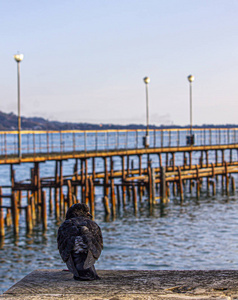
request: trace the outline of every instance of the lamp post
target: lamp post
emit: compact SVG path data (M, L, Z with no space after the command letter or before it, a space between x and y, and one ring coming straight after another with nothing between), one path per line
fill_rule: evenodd
M144 138L144 143L143 143L145 147L149 147L149 111L148 94L148 85L150 81L150 78L149 77L145 77L143 78L146 88L146 136Z
M20 62L23 60L24 56L23 54L17 54L13 56L17 63L17 84L18 102L18 156L20 160L22 156L21 151L21 122L20 105Z
M190 84L189 83L189 87L190 93L189 91L190 105L190 135L191 136L187 137L187 144L192 145L194 144L194 136L192 132L192 82L194 81L194 77L193 75L189 75L188 78L188 80Z

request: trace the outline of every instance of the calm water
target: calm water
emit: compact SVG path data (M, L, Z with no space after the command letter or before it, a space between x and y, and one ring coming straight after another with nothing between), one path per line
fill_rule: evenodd
M151 216L149 213L146 198L140 207L136 217L133 213L133 209L129 204L125 212L120 212L115 220L105 221L101 200L102 196L102 189L98 188L96 192L96 219L102 230L104 241L104 250L95 267L99 269L161 269L165 270L178 269L238 269L238 195L225 196L221 194L221 190L218 186L216 197L208 197L204 191L201 195L201 199L197 201L194 194L186 198L183 206L179 206L179 199L172 199L162 210L157 203ZM32 235L26 235L25 224L21 222L19 238L15 239L10 228L6 233L5 239L0 242L0 293L4 292L14 283L35 269L49 268L60 269L65 268L58 252L56 243L57 229L60 223L49 217L48 222L48 230L43 233L41 224L34 228ZM25 164L16 167L16 180L22 180L30 177L30 169L33 165ZM41 176L52 176L54 172L54 162L41 163ZM9 166L0 166L0 186L9 184ZM72 174L74 161L63 162L64 174ZM103 170L103 160L97 162L97 171ZM158 157L152 157L154 166L158 166ZM199 156L194 154L193 163L198 163ZM183 157L177 156L178 165ZM115 167L117 169L120 161L115 161ZM212 159L214 152L208 156ZM4 200L7 206L9 200ZM23 214L22 220L26 219ZM145 164L146 156L143 161Z
M161 212L160 206L156 206L151 217L148 212L147 206L141 207L138 216L133 216L133 209L129 207L125 213L114 221L106 222L102 214L99 214L96 220L102 228L105 246L102 254L97 264L97 269L181 269L237 269L238 265L238 206L237 197L228 197L219 196L207 199L204 197L200 200L191 199L182 206L171 201ZM2 292L31 271L40 268L66 268L58 253L56 241L58 224L53 220L49 220L49 229L42 235L41 226L35 229L31 236L27 236L22 229L18 239L14 239L11 232L7 232L4 242L0 251L0 261L1 271L0 286Z

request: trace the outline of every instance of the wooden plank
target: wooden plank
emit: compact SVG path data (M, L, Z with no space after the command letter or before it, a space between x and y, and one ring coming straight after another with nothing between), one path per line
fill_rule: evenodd
M99 299L119 299L123 300L136 299L140 300L145 299L155 300L158 299L185 299L189 300L194 299L238 299L237 285L238 279L238 270L180 270L137 270L99 270L98 274L102 280L82 282L73 280L72 274L63 270L46 270L37 270L29 274L3 294L0 299L13 299L17 300L22 299L33 299L37 300L42 299L63 299L67 300L72 299L88 300Z

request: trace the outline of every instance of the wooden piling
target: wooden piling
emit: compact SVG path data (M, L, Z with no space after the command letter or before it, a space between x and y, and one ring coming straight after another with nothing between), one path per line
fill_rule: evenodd
M52 187L50 187L49 192L49 213L52 214L53 210L53 199L52 195L53 191L52 192Z
M117 204L118 210L120 210L121 204L120 188L120 186L118 185L116 186L117 196Z
M180 203L183 204L184 198L183 185L181 171L180 165L178 168L178 174L179 180L178 184L179 183L180 199Z
M108 197L109 195L109 177L107 165L107 158L104 158L104 175L105 173L104 178L104 196Z
M148 194L149 206L152 207L153 205L153 194L152 196L153 190L152 174L152 172L151 163L149 162L147 170L148 176Z
M126 206L126 187L124 183L125 181L126 176L125 171L125 156L121 156L122 172L122 196L123 208L127 207Z
M36 220L36 216L35 201L33 195L31 195L29 199L30 203L29 201L29 204L31 208L31 213L33 221Z
M115 216L116 216L116 198L115 193L114 178L113 179L114 173L113 175L114 171L114 165L112 157L110 160L110 173L111 189L111 199L112 215Z
M32 213L31 206L28 204L26 207L25 211L26 210L25 214L26 212L26 224L27 232L31 232L33 228L33 224Z
M94 191L94 185L92 177L91 176L88 178L89 184L89 194L90 210L91 214L93 217L94 219L95 217L95 206Z
M173 182L173 196L176 197L177 195L177 186L176 182Z
M206 149L206 167L210 166L209 165L209 153Z
M166 201L166 181L165 168L162 166L160 169L160 201L161 203L165 203Z
M137 192L136 187L137 186L133 185L133 203L134 213L136 214L138 209L137 200Z
M59 219L60 213L60 206L58 201L59 193L58 188L55 188L55 218L58 219Z
M92 179L94 183L96 176L96 161L95 163L96 158L94 156L92 159Z
M201 151L200 164L201 169L203 166L203 151Z
M5 236L5 232L4 221L4 214L2 206L2 189L0 186L0 237L1 237Z
M7 211L5 219L5 223L7 227L13 226L12 225L12 219L11 212L11 208L7 208Z
M183 155L183 164L184 168L186 168L187 162L186 152L184 152Z
M63 186L63 162L61 159L59 163L60 165L60 175L59 182L60 188L59 192L60 196L59 194L60 198L60 212L62 216L64 213L64 201Z
M140 202L142 202L143 192L143 188L140 180L138 184L139 194L139 198ZM138 156L139 160L139 176L143 175L142 174L142 155L140 155Z
M212 187L212 195L215 196L216 194L216 182L214 180L210 180L210 184Z
M235 193L235 188L236 190L235 183L235 179L232 175L231 177L231 181L232 187L231 185L232 191L232 193Z
M171 196L170 189L170 183L168 182L166 182L166 202L170 197Z
M41 201L42 207L42 221L43 229L46 230L47 228L47 210L46 195L46 191L42 191L42 203Z
M197 165L196 168L196 185L197 199L201 198L200 197L200 182L199 169L199 165Z
M81 162L80 167L81 165L81 175L80 173L81 177L81 202L84 203L85 203L85 181L84 166L85 161L86 160L82 159L79 161Z
M155 169L153 168L151 168L151 177L152 175L151 179L152 179L151 185L152 183L152 206L155 202L156 190L156 186L155 182L156 180Z
M67 194L68 208L72 206L73 205L72 190L72 185L70 180L67 180Z
M17 201L16 197L16 193L13 192L11 200L12 214L12 218L14 234L18 235L19 231L19 213Z
M89 203L89 187L88 172L88 159L85 159L85 204L88 205Z
M189 164L191 170L192 167L192 151L190 151L189 154Z
M111 215L110 205L109 204L109 200L107 196L104 196L103 199L104 208L106 216L107 215Z
M55 161L55 191L54 195L55 213L55 218L58 219L59 219L60 211L60 207L58 199L59 198L58 185L59 181L58 170L58 161Z

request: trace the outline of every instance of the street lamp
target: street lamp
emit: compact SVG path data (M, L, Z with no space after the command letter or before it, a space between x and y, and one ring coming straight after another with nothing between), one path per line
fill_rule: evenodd
M189 95L190 99L190 136L187 136L187 145L193 145L195 141L194 140L194 136L192 132L192 82L194 81L194 77L193 75L189 75L188 78L189 83L190 83L189 87L190 91Z
M149 147L149 112L148 95L148 85L150 81L150 78L148 77L144 77L143 79L146 86L146 135L143 140L143 144L145 148Z
M13 56L17 63L17 77L18 95L18 156L20 160L22 156L21 151L21 123L20 106L20 62L23 60L24 56L23 54L17 54Z

